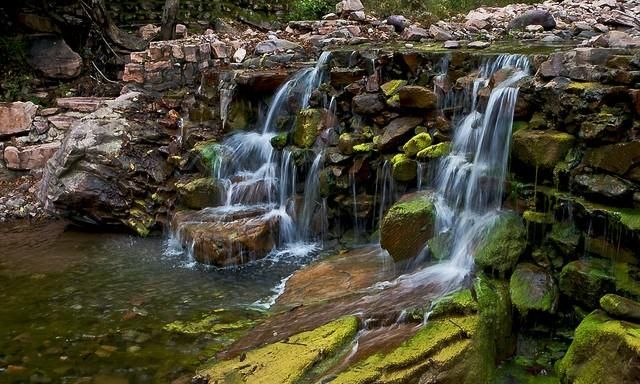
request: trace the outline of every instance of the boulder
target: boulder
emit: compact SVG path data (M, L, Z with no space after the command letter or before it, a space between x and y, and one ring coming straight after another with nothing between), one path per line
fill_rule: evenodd
M640 303L633 300L613 294L606 294L600 298L599 302L601 308L611 316L615 318L635 322L640 322Z
M581 163L595 169L613 173L618 175L623 176L631 169L635 166L640 165L640 141L633 141L629 142L619 143L589 149L586 151Z
M553 30L556 26L556 22L553 16L550 11L539 9L535 9L527 11L523 14L516 17L509 23L509 29L522 29L530 25L541 25L546 30Z
M437 95L431 90L421 86L411 86L407 85L402 87L398 90L400 106L404 108L433 109L437 107Z
M435 211L434 198L432 194L427 192L420 192L404 196L388 210L383 219L380 230L380 242L382 247L387 250L396 261L406 260L416 256L422 251L427 241L432 238L435 218Z
M406 155L410 157L415 157L418 153L426 148L431 145L432 139L428 133L424 132L418 134L413 137L403 146L403 150Z
M487 234L482 239L476 248L475 263L478 267L489 271L493 271L503 274L514 269L520 257L525 251L527 247L527 238L526 229L520 217L512 213L506 213L496 218L495 222L488 230Z
M419 27L415 25L410 25L404 29L401 35L402 39L409 41L415 41L419 42L423 39L427 39L431 37L430 33L426 29Z
M353 112L363 115L373 115L377 114L381 112L385 109L385 105L377 93L368 93L364 94L358 95L352 99L353 107Z
M453 39L453 35L451 33L444 29L436 25L431 25L429 29L429 32L432 37L437 41L446 41L451 40Z
M287 40L281 39L273 39L271 40L266 40L261 42L256 45L255 52L256 55L270 54L278 52L285 52L289 50L298 51L303 48L298 44Z
M573 341L564 357L557 363L557 369L562 383L599 383L603 384L634 383L640 376L640 324L613 319L600 310L596 310L585 317L575 331Z
M5 136L15 135L28 133L39 107L31 102L13 102L11 103L0 103L0 137Z
M420 160L424 161L438 158L446 156L450 153L451 142L442 142L437 144L429 146L426 148L418 152L416 157Z
M419 117L401 117L391 121L383 130L383 133L378 144L380 150L387 151L395 149L402 141L403 137L410 132L421 123L423 119Z
M381 85L380 88L382 91L385 97L389 97L393 96L397 93L399 89L407 84L407 80L391 80Z
M521 129L513 134L513 144L512 153L514 158L529 168L533 170L537 167L544 170L551 170L562 160L563 160L575 142L575 137L567 133L553 130L544 131Z
M395 180L403 182L408 182L416 179L417 175L417 163L404 154L397 154L391 159L392 167L392 175Z
M322 112L317 109L309 108L300 111L296 120L293 135L293 141L296 146L303 148L310 148L315 142L317 136L322 124Z
M515 269L510 279L510 289L511 301L521 315L525 316L531 311L544 312L554 314L558 306L559 296L559 290L553 278L549 272L542 268L530 263L519 263Z
M171 134L154 121L152 112L143 112L147 106L155 102L138 93L132 92L121 96L81 119L66 135L59 149L45 167L40 198L50 211L85 225L91 224L126 226L144 236L156 223L156 215L161 208L162 198L167 188L167 181L173 173L173 169L158 148L171 144Z
M403 32L403 31L409 24L409 22L404 16L400 15L392 15L388 17L387 16L386 23L389 25L393 26L396 32L399 33Z
M51 142L53 143L48 143L18 148L11 146L6 147L4 151L4 160L7 168L14 170L29 170L38 169L44 167L47 162L55 153L60 147L60 142Z
M483 49L487 48L492 45L491 44L490 42L482 41L474 41L466 45L468 48L477 49Z
M640 38L630 36L628 33L620 31L613 30L606 33L600 36L595 40L593 44L598 47L613 48L629 49L636 48L640 47Z
M178 195L179 204L189 209L200 209L219 205L224 202L225 194L225 188L222 182L219 181L212 178L199 178L186 182L180 183L176 183L176 188Z
M71 79L80 75L83 63L80 55L73 51L61 37L54 35L34 35L28 38L29 46L26 58L29 65L47 77L55 79Z
M595 201L600 201L614 205L617 204L631 204L634 191L635 191L634 184L618 177L605 174L579 174L574 177L572 184L574 191L587 197Z
M335 6L338 14L345 13L355 12L364 10L364 6L360 0L343 0Z

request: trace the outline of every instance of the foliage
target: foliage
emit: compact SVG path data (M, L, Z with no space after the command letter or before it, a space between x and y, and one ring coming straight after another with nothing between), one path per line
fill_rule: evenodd
M511 0L433 0L429 1L419 0L363 0L366 9L373 11L380 16L388 16L392 14L402 14L413 19L430 19L430 14L441 18L461 13L465 13L471 10L479 7L504 6L515 2ZM521 0L520 3L534 3L534 0Z
M33 78L26 68L28 68L26 61L26 47L24 42L21 38L0 37L0 52L3 52L0 56L0 101L5 101L28 100L32 85Z
M335 0L297 0L292 3L289 14L289 20L316 20L320 18L324 15L334 11L335 9Z

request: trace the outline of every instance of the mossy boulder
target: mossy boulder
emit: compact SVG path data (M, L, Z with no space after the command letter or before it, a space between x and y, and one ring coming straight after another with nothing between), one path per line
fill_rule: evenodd
M309 148L314 144L322 123L322 113L319 109L307 108L309 109L304 109L299 112L294 129L293 136L293 141L296 146L303 148Z
M394 179L400 181L404 182L408 182L416 179L417 175L417 163L404 154L398 154L393 157L391 161L392 165L392 175Z
M530 169L534 169L539 168L543 170L553 170L556 164L563 160L575 142L575 137L567 133L553 130L542 131L526 129L519 130L513 134L513 145L512 152L514 159L520 162Z
M375 144L371 142L369 143L365 143L354 145L352 148L353 153L356 154L362 154L369 153L375 151Z
M632 141L630 142L612 144L590 149L586 151L582 161L583 164L592 168L612 173L623 176L631 169L635 166L640 165L640 141Z
M619 177L606 174L579 174L574 177L572 182L573 190L579 194L583 195L592 200L597 201L601 201L609 204L620 205L630 205L635 191L634 183L626 180Z
M614 294L606 294L599 299L600 307L611 316L620 319L632 321L636 322L640 322L640 303Z
M363 136L358 134L345 132L340 135L338 139L338 148L341 154L350 155L354 153L354 148L356 145L363 144L367 140ZM360 146L359 149L363 149Z
M569 257L575 255L581 240L581 234L572 223L560 222L553 225L548 237L549 242L563 255Z
M608 293L616 293L627 297L636 298L640 297L640 269L625 263L595 258L587 258L571 262L564 266L560 274L559 285L561 293L569 297L578 303L588 308L597 308L601 297Z
M273 148L279 150L283 150L286 146L288 142L289 135L285 132L276 135L271 138L270 142Z
M214 168L218 166L227 155L226 152L225 147L213 140L209 141L205 141L195 144L190 151L190 156L192 160L196 165L200 172L206 174L214 174Z
M358 329L358 320L353 316L347 316L310 331L297 334L284 341L277 342L248 352L240 358L218 362L213 365L198 372L198 377L208 377L208 383L252 383L256 384L291 383L298 383L310 369L321 360L331 356L340 350L352 340Z
M207 207L216 206L222 203L225 190L224 185L218 180L208 177L204 178L199 178L183 183L176 183L176 188L178 196L178 203L182 206L189 209L201 209Z
M381 85L380 87L385 97L390 97L396 94L400 88L406 85L408 81L404 80L391 80Z
M422 150L417 153L417 158L420 160L429 160L438 158L446 156L450 153L450 142L442 142L437 144L430 146Z
M640 378L640 325L624 321L612 319L599 309L585 317L576 330L573 341L564 357L557 363L557 370L563 383L588 384L596 383L603 384L634 383Z
M413 137L406 143L404 144L403 149L404 152L407 156L412 157L416 156L419 152L431 145L432 140L431 136L427 133L419 133Z
M515 307L521 315L526 316L530 311L551 313L552 314L556 312L558 306L559 296L559 290L551 274L544 269L530 263L522 263L517 265L510 279L510 294L512 302Z
M475 261L476 265L483 269L504 274L509 271L513 270L520 257L526 249L527 245L527 236L525 227L521 219L516 214L508 213L500 216L496 219L494 224L480 243L475 256Z
M434 198L432 194L427 192L420 192L404 196L388 210L382 221L380 232L380 238L381 246L388 251L396 261L409 259L417 255L423 248L428 240L432 237L435 218L435 213Z
M478 312L478 305L469 289L464 289L438 299L432 303L429 319L435 319L445 315L457 314L458 315L470 315Z
M406 85L398 89L399 101L402 108L431 109L437 108L437 95L430 89L420 86Z
M481 273L475 279L473 286L481 317L485 328L487 344L485 348L488 355L495 361L501 361L511 356L514 352L516 344L513 329L512 303L510 295L510 286L509 281L500 279L493 279Z

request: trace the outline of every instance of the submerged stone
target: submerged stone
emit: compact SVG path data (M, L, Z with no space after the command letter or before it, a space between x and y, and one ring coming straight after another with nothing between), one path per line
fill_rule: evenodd
M430 145L432 141L431 136L427 133L419 133L413 137L403 146L403 150L406 155L410 157L414 157L419 152L426 148Z
M612 319L600 310L596 310L587 316L576 329L573 341L564 357L556 366L562 382L579 384L598 383L607 384L630 383L636 382L640 375L640 325L633 323Z
M558 305L559 295L559 290L552 276L548 271L533 264L527 263L522 263L517 265L510 279L510 291L512 303L524 317L531 311L537 311L551 313L555 313Z
M358 322L355 316L347 316L310 331L297 334L283 341L277 342L248 352L240 358L218 362L198 372L198 377L207 378L209 383L240 383L271 384L275 383L290 384L299 382L312 367L324 358L331 357L352 340L358 330Z
M479 267L490 271L494 271L504 274L505 272L513 270L520 257L524 252L527 246L526 229L521 219L516 214L508 213L497 218L493 226L478 246L475 258L475 262Z
M392 175L394 179L404 182L408 182L414 180L417 176L417 163L404 154L398 154L393 157L391 161L392 165Z
M403 196L398 203L394 204L389 210L384 217L381 225L380 236L380 242L382 247L387 250L396 261L409 259L419 254L425 245L427 240L432 237L435 217L435 208L432 194L425 192L420 192L413 194Z
M322 114L321 110L309 108L300 111L297 119L293 134L293 141L296 146L303 148L309 148L314 144L322 122Z

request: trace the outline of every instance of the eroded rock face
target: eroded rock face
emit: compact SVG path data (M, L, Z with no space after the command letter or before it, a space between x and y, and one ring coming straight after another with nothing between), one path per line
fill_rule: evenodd
M160 208L163 192L172 173L172 168L158 149L170 143L170 135L155 124L144 124L151 118L148 114L144 119L130 118L129 114L142 113L152 104L137 93L128 93L114 100L78 121L66 136L59 149L45 167L40 197L48 210L72 220L95 225L123 225L145 236L156 223L156 214Z
M28 133L38 110L38 106L30 102L13 102L11 103L0 103L0 136Z
M44 76L55 79L71 79L78 76L81 72L82 66L82 59L79 54L73 51L62 38L54 35L35 35L30 37L30 45L27 57L28 63L35 69L41 72Z

